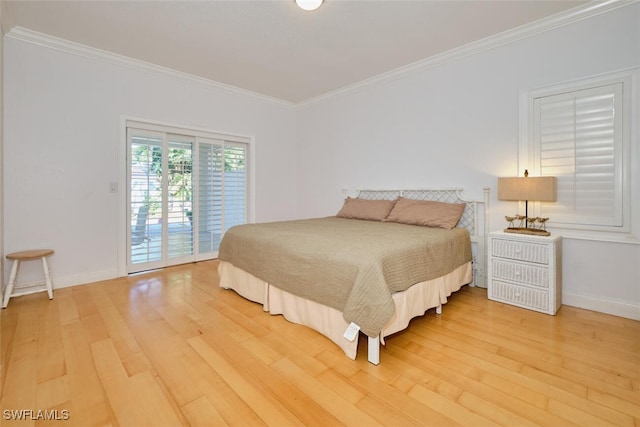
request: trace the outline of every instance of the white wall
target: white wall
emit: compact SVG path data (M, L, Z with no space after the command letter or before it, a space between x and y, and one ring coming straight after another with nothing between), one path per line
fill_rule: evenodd
M459 186L466 188L466 195L481 200L483 186L492 187L491 228L505 228L504 215L512 213L518 206L496 200L497 177L518 175L519 97L520 91L640 65L640 3L619 9L451 62L441 64L391 81L350 91L309 105L299 112L298 129L300 140L298 190L299 213L304 217L334 214L341 206L341 188L347 188L351 192L363 187L404 188ZM640 245L609 243L564 239L564 303L640 319Z
M93 59L9 37L5 37L5 96L4 163L5 195L4 199L5 231L4 241L6 252L49 246L57 252L50 259L55 286L59 287L118 277L118 254L125 248L118 241L120 208L126 185L118 167L123 145L122 117L126 116L185 125L254 138L255 220L262 221L296 217L295 186L295 109L285 104L229 91L210 84L112 61ZM25 263L20 275L20 282L31 282L41 277L38 263ZM120 182L119 193L110 193L110 182Z

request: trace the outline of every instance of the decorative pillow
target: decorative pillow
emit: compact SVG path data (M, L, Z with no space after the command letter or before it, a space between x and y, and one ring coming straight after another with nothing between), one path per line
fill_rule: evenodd
M372 220L381 221L385 219L391 211L397 201L393 200L370 200L347 197L341 210L337 213L337 217L353 219Z
M449 229L455 228L465 208L465 203L447 203L434 201L416 200L399 197L395 205L387 217L384 221Z

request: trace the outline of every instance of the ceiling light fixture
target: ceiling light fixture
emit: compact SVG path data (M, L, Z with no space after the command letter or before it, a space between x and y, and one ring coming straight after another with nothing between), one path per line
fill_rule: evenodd
M324 0L294 0L298 7L299 7L304 10L308 11L312 11L318 9L322 4Z

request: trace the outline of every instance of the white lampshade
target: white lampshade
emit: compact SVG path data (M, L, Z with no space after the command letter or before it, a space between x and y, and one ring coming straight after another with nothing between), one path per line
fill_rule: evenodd
M552 202L556 200L556 177L512 177L508 178L498 178L498 200L525 201L541 201Z
M498 200L521 201L525 201L525 214L522 218L519 214L515 217L505 217L512 225L504 230L506 232L510 232L526 234L532 234L548 236L550 233L544 229L544 224L549 218L534 218L532 222L539 221L543 224L543 229L529 228L528 205L528 201L533 201L552 202L556 201L556 177L529 177L526 169L523 177L512 177L498 178ZM525 226L515 227L512 224L514 218L522 220Z
M308 11L312 11L317 9L322 5L323 1L324 0L295 0L295 3L302 9Z

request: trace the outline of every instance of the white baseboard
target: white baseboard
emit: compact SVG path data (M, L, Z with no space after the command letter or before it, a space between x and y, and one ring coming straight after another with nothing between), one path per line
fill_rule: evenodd
M32 294L32 293L47 292L46 286L44 282L40 281L41 282L36 282L21 284L16 284L13 290L12 295L14 297ZM3 296L6 289L6 285L4 285L2 291Z
M58 277L53 276L53 286L54 290L58 288L64 288L79 285L87 284L100 281L114 279L119 277L118 271L116 268L111 270L96 271L80 274Z
M54 271L52 274L52 282L54 291L58 289L80 285L88 284L100 281L114 279L119 277L117 269L65 276L56 276ZM32 282L16 283L14 290L14 295L16 296L29 294L45 290L44 284L42 280ZM6 283L2 285L2 293L6 288Z
M589 296L582 295L571 293L563 292L562 298L563 298L562 304L595 311L631 319L640 320L640 305L616 300L611 300Z

